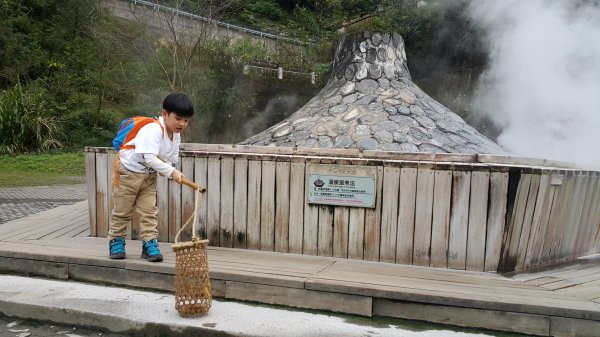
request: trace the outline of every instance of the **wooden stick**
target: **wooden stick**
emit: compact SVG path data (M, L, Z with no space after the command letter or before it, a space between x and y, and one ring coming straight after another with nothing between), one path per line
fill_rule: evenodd
M205 188L182 176L181 180L181 184L183 185L187 185L187 186L192 188L195 190L199 190L200 193L204 193L206 192L206 188ZM157 158L163 162L165 162L166 161L157 156Z
M182 177L181 179L181 183L190 187L194 189L195 190L199 190L200 193L205 193L206 191L207 190L203 187L193 182L186 178Z

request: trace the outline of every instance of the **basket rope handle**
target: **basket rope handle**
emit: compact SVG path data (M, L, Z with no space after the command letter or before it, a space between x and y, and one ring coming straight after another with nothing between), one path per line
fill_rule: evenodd
M196 235L197 212L198 210L201 193L205 193L205 189L204 189L200 187L199 188L195 190L195 203L194 210L193 214L181 228L177 233L175 237L175 244L179 243L179 239L180 235L185 228L189 225L190 221L192 221L192 241L195 241L199 239Z

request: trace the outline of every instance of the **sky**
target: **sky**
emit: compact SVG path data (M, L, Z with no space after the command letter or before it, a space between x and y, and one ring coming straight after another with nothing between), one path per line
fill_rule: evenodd
M468 14L483 31L490 58L488 67L481 77L476 91L475 110L487 115L503 128L497 142L513 155L574 162L584 167L600 169L600 6L581 5L579 1L544 0L472 0L468 8Z

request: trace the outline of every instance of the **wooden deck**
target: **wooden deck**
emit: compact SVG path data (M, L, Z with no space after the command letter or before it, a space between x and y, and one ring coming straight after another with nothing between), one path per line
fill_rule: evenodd
M212 294L217 297L332 311L367 316L395 317L545 336L600 336L600 257L589 257L559 268L540 272L507 276L491 273L402 265L387 263L225 248L209 247L209 259ZM60 207L0 225L0 270L65 279L172 291L174 287L174 270L175 256L166 242L162 246L165 262L152 264L140 259L141 247L140 241L127 241L128 259L118 261L107 259L107 239L89 237L87 201Z

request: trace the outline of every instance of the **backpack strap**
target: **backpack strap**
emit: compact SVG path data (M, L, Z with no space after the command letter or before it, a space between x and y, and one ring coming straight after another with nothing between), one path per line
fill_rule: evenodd
M157 123L160 127L162 132L162 136L164 139L164 128L158 119L154 118L148 118L141 121L136 124L134 122L134 127L130 131L125 138L122 145L120 146L120 150L126 149L124 150L134 149L136 145L125 145L128 143L136 137L141 128L145 126L150 123Z
M119 152L117 152L115 158L114 157L113 170L113 186L117 187L119 179L118 169L119 153Z
M124 145L134 139L137 134L142 127L150 123L158 123L161 129L162 133L162 137L164 138L164 128L160 122L157 118L149 118L141 121L137 124L135 124L133 129L128 133L123 143L120 147L120 150L127 149L134 149L136 145ZM113 186L118 186L119 176L118 171L119 151L116 154L113 165Z

